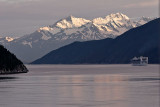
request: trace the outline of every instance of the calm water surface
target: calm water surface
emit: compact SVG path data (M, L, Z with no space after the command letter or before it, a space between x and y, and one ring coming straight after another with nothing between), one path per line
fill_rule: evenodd
M159 107L159 84L160 80L159 75L159 65L140 66L122 65L27 65L30 72L26 74L6 75L0 75L0 107Z

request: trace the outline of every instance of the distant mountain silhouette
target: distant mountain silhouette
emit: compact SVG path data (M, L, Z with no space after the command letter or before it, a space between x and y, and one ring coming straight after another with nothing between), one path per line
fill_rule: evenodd
M97 40L85 42L76 42L53 51L49 53L43 57L33 62L33 64L101 64L105 63L109 64L113 64L118 63L116 64L125 63L130 63L130 59L134 57L135 56L145 56L149 57L149 63L159 63L159 56L160 36L160 18L158 18L146 24L136 28L131 29L115 39L111 39Z
M21 61L17 59L15 55L11 53L1 45L0 46L0 74L5 74L20 73L24 73L28 72L27 68L25 67Z

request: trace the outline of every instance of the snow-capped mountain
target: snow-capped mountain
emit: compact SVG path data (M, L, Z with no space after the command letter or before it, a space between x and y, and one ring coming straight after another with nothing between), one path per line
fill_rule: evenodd
M0 43L4 45L5 44L10 42L14 40L14 38L10 37L4 37L0 36Z
M77 18L73 16L70 16L66 18L62 19L51 25L43 27L40 28L31 34L21 37L10 42L6 46L8 49L17 55L17 57L24 61L30 62L36 59L41 57L51 51L63 46L71 43L75 41L80 41L97 40L107 38L114 38L120 35L130 29L144 24L152 20L151 18L142 17L140 20L136 21L132 20L128 17L125 15L121 13L117 13L115 14L111 14L103 18L102 17L96 18L92 20L88 20L83 18Z

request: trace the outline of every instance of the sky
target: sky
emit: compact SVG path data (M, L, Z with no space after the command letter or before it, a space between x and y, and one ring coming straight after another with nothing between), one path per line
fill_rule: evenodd
M131 18L135 18L144 16L149 17L158 17L159 15L159 0L0 0L0 36L9 36L14 37L25 36L23 35L29 34L35 31L39 28L45 26L51 25L55 23L57 21L70 15L72 15L76 17L82 17L90 20L94 18L100 17L104 17L112 13L115 13L120 12L126 15Z

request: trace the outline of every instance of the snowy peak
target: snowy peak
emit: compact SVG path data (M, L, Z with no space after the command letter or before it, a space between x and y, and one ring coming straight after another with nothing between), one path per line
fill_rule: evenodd
M42 27L38 29L40 30L49 31L53 29L54 28L46 27Z
M77 18L73 16L70 16L64 19L62 19L56 23L56 27L63 29L69 28L80 27L83 25L85 25L87 23L92 22L89 20L87 20L83 18Z
M3 45L10 42L14 40L14 38L8 37L0 37L0 44L4 44Z
M107 16L104 18L101 17L93 19L93 21L92 22L96 24L101 25L103 24L104 25L108 23L110 23L114 21L116 22L117 21L125 21L129 20L129 17L121 13L117 13L115 14L111 14Z
M129 19L129 17L121 13L114 13L116 14L111 14L103 18L102 17L96 18L91 21L83 18L77 18L71 15L58 21L54 24L49 26L43 27L37 30L42 36L41 39L44 40L53 40L51 39L58 40L64 40L72 38L82 38L82 41L86 36L87 38L91 37L90 39L86 39L88 40L92 40L92 35L93 36L96 36L93 38L96 38L103 39L108 37L113 38L121 34L130 29L144 24L151 20L150 18L142 17L140 20L136 21ZM97 36L101 35L100 36L100 37Z
M101 30L105 28L106 29L105 31L110 31L119 27L123 27L126 26L127 28L139 26L144 24L151 20L150 18L142 17L142 19L140 19L140 20L136 22L130 19L129 18L129 17L121 13L114 13L116 14L111 14L103 18L102 17L96 18L91 21L83 18L77 18L73 16L72 15L58 21L54 24L50 26L43 27L38 30L38 32L43 31L48 31L52 33L52 34L56 34L57 33L62 31L60 30L71 29L78 29L83 26L87 25L88 23L95 24L99 30L103 31Z
M14 39L10 37L5 37L5 39L9 42L13 41Z
M124 19L129 20L129 17L121 13L114 13L116 14L111 14L107 16L106 15L106 19L108 19L113 20L111 19L116 20L123 20Z
M145 16L141 17L137 22L136 20L136 26L140 26L156 18L144 17Z
M148 17L144 17L144 16L139 20L143 20L147 22L153 20L153 18Z
M103 25L108 23L110 20L100 17L98 18L93 19L93 21L92 22L96 24L100 25L104 24Z
M154 19L155 18L144 17L144 16L141 18L140 19L137 23L139 24L137 25L141 25L150 21Z

